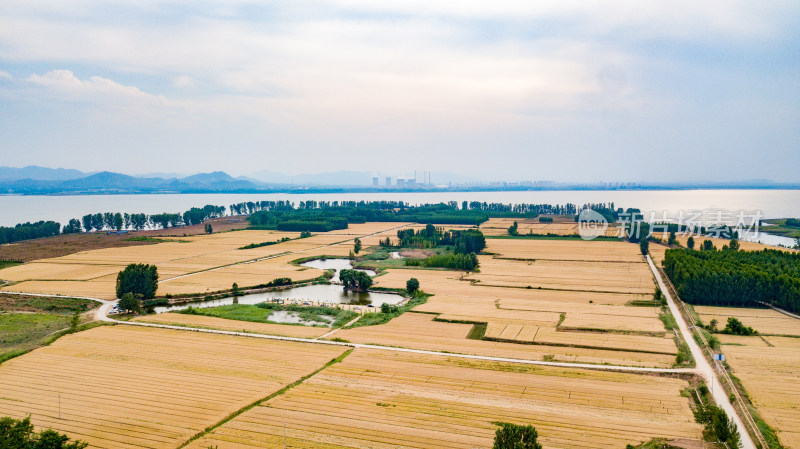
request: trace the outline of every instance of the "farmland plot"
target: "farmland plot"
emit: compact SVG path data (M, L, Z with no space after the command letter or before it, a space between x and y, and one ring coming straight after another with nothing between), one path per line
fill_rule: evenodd
M729 317L737 317L744 325L749 326L756 330L761 334L770 335L783 335L800 336L800 320L790 317L772 309L740 308L719 307L707 306L693 306L703 322L707 324L713 319L717 319L719 329L724 328Z
M285 238L297 238L299 233L242 230L237 232L192 236L153 245L105 249L77 253L62 257L43 260L0 270L0 279L18 281L17 285L7 286L3 290L37 293L89 296L104 299L113 299L116 274L131 262L157 264L162 284L159 294L201 293L229 289L233 281L242 286L263 284L277 277L289 277L296 281L318 277L322 272L292 265L287 262L300 257L321 254L346 255L352 247L352 237L348 235L317 234L305 239L297 239L272 245L244 250L238 249L251 243L272 242ZM253 264L241 264L245 261L269 258ZM281 254L295 254L291 257L281 258ZM205 271L220 267L214 271Z
M783 337L764 337L773 346L767 346L760 337L738 337L734 342L729 335L720 338L723 343L722 350L733 372L741 381L751 400L765 421L778 431L778 437L785 448L800 449L800 391L796 388L800 381L800 339Z
M600 343L604 337L601 333L591 345L597 348L578 348L574 347L526 344L467 339L467 336L472 328L471 324L454 323L434 321L434 315L409 312L385 324L378 326L370 326L339 330L334 336L354 343L377 344L427 350L446 351L458 353L537 360L548 359L558 361L582 363L607 363L619 365L657 367L672 367L675 357L671 355L637 351L639 347L629 351L621 350L603 349Z
M343 348L188 332L120 326L106 326L63 337L54 343L0 365L0 415L21 418L29 415L36 426L49 427L90 443L91 448L125 449L130 448L174 448L202 429L217 422L229 414L316 370L343 352Z
M182 326L207 329L215 329L238 332L305 338L316 338L330 331L330 329L317 327L288 325L269 323L262 323L242 321L207 316L176 313L163 313L156 315L152 315L135 318L134 321Z
M619 293L652 293L654 289L652 277L648 267L643 263L582 262L545 260L527 261L496 259L489 256L479 256L481 272L470 274L467 279L474 280L493 286L542 288L564 290L577 290Z
M702 429L694 422L687 400L678 393L687 384L683 380L626 374L502 364L358 349L340 363L332 365L298 386L248 411L191 444L190 448L199 449L211 446L245 448L282 448L285 440L288 446L314 448L458 448L491 447L497 421L535 425L545 448L618 448L659 437L700 439Z
M498 254L498 257L515 259L579 261L614 262L635 262L644 263L638 245L619 241L550 240L500 239L487 239L487 251Z

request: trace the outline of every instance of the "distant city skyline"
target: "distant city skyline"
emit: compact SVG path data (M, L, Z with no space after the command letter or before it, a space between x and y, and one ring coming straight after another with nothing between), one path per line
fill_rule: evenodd
M527 2L337 0L259 4L237 1L190 4L172 1L103 2L91 0L50 2L7 1L0 5L0 164L17 167L35 165L132 174L224 171L238 177L263 170L287 175L352 170L391 178L411 176L414 170L446 171L483 181L551 180L555 182L730 182L763 179L791 184L800 180L800 3L731 1L651 3L557 1Z

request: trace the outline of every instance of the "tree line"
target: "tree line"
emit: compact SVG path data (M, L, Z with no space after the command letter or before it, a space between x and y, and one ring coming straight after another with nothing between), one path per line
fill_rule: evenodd
M19 241L53 236L60 234L61 228L61 224L51 221L41 221L32 223L29 222L20 224L13 227L0 227L0 244L11 243Z
M698 251L687 249L667 249L663 263L665 271L672 281L682 299L691 304L702 305L748 307L759 306L759 301L796 313L800 313L800 253L795 253L769 249L761 251L710 250Z

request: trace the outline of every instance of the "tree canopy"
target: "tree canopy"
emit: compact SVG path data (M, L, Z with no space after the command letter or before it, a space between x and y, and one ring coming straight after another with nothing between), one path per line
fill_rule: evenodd
M768 249L761 251L722 251L712 250L696 251L685 249L668 249L665 254L664 269L674 284L681 298L690 304L701 305L748 307L759 306L758 300L795 313L800 312L800 253Z
M530 425L519 425L508 423L497 423L500 427L496 432L494 442L493 449L542 449L542 445L538 441L538 433L534 427Z
M79 440L70 442L70 438L51 429L44 430L38 433L34 429L29 417L19 420L8 417L0 418L0 448L5 449L82 449L88 446L88 444Z
M142 264L130 264L118 274L116 284L116 294L119 299L126 293L131 293L135 296L139 296L144 299L149 299L154 297L158 287L158 274L156 265Z

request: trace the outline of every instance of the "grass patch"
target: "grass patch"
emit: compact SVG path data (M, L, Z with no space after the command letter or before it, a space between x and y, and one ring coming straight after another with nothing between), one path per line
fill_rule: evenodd
M487 328L487 323L481 323L479 324L474 324L467 336L468 339L478 340L482 340L485 335Z
M13 295L0 293L0 312L37 312L61 314L70 314L76 312L84 312L95 308L99 306L99 302L86 299L74 298L48 297L44 297L20 295Z
M207 316L233 320L262 323L297 325L310 325L299 323L278 323L269 319L274 311L280 311L295 312L301 320L308 322L317 322L312 327L330 327L325 323L332 322L331 328L339 328L357 316L355 312L336 308L294 305L285 305L270 303L261 303L256 305L234 304L208 308L196 308L192 307L177 312L178 313Z
M0 294L0 363L48 343L51 337L55 335L59 336L70 328L73 315L90 310L98 306L97 302L83 299L69 298L51 298L17 295Z
M421 291L417 291L411 299L402 306L392 308L392 310L388 312L376 312L364 314L361 318L352 325L347 328L351 328L384 324L419 305L424 304L431 295L425 293Z
M12 260L0 260L0 269L1 269L18 265L22 264L23 262Z
M68 327L60 330L47 332L39 326L36 330L28 329L23 330L24 336L17 335L16 337L20 343L13 347L8 347L2 340L6 338L16 338L10 334L6 334L4 329L14 328L16 324L20 324L19 320L15 322L9 321L3 322L4 316L12 315L34 315L32 314L0 314L0 346L2 349L0 353L0 364L38 348L44 346L48 346L62 336L104 325L114 325L110 323L100 322L93 322L78 326L72 329ZM69 326L69 317L63 317L66 321L66 326Z
M626 449L681 449L677 446L669 445L669 440L662 438L654 438L654 439L636 446L629 444L626 445Z
M253 243L237 248L240 250L244 250L257 248L274 245L281 243L286 242L293 240L294 239L287 237L278 240L272 241L267 241L259 243Z

